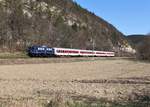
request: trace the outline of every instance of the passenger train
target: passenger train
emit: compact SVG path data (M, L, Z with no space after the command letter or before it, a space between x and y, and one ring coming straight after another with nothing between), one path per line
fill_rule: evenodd
M115 53L113 52L106 51L102 51L86 50L77 49L61 48L50 48L46 46L32 46L28 48L28 55L32 57L46 57L61 56L86 56L91 57L89 56L98 57L114 57L115 55Z

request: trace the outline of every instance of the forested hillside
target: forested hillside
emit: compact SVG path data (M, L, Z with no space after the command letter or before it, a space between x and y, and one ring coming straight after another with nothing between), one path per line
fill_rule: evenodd
M72 1L73 0L0 0L0 51L24 51L28 46L33 45L47 45L51 47L77 48L84 49L91 49L93 48L99 50L111 50L115 51L122 50L132 50L124 35L120 32L113 26L101 18L97 17L95 14L88 11Z
M132 47L134 48L139 47L137 46L145 43L146 42L144 41L150 39L150 36L148 35L140 35L136 34L138 35L128 35L127 38Z
M140 35L136 34L138 35L131 35L127 36L127 38L129 42L134 49L136 49L136 53L137 51L136 55L138 59L149 60L150 60L150 34L144 35Z

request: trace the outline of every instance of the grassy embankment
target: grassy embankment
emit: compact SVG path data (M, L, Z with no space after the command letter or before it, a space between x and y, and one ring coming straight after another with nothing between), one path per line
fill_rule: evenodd
M8 52L3 52L5 53L0 53L0 59L10 59L23 58L28 58L30 57L26 54L28 53L22 52L16 52L12 53Z

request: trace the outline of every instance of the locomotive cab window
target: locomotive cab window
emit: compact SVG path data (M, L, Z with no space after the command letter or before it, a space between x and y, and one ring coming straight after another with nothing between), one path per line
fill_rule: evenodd
M46 50L43 48L38 48L38 50Z

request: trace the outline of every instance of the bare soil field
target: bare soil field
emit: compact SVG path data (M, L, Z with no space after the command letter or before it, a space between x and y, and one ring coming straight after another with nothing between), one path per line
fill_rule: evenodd
M113 101L117 100L118 101L123 101L134 100L138 98L144 94L146 95L150 95L150 63L136 61L127 59L103 58L97 59L89 58L86 61L85 58L74 59L72 58L68 60L63 58L59 59L37 59L28 60L30 59L22 60L24 59L12 60L0 60L1 65L0 66L0 99L4 102L5 100L12 99L18 100L23 99L32 99L30 100L43 99L48 100L58 93L68 98L79 99L105 99Z

